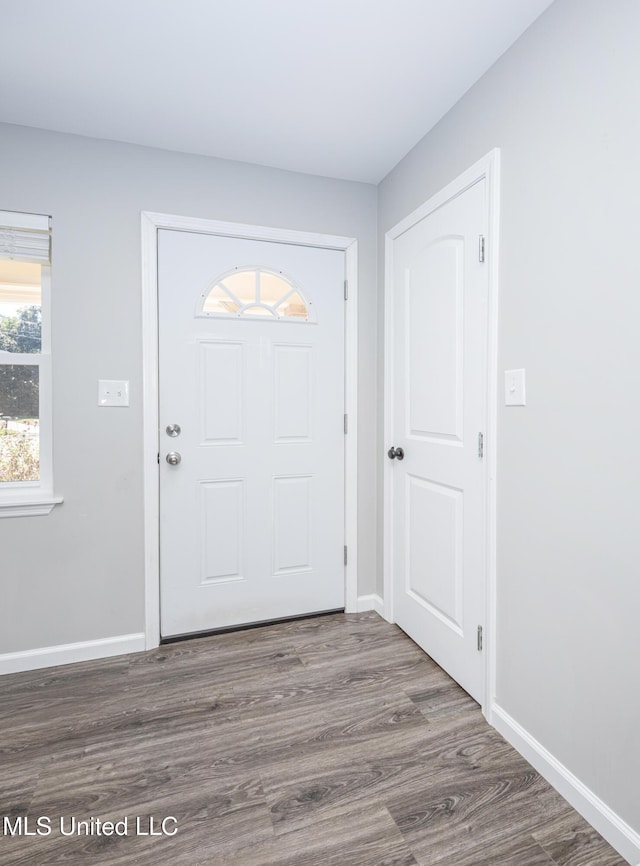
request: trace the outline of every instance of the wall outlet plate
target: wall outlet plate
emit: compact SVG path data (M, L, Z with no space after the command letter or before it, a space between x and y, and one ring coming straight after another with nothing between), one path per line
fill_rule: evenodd
M125 407L129 406L129 380L98 380L98 405L102 407Z

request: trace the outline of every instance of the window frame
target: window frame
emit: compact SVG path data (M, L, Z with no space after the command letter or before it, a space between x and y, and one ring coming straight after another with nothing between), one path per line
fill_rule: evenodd
M41 313L42 323L40 352L36 353L15 353L0 350L0 366L37 366L39 370L39 481L0 482L0 518L47 515L59 503L63 501L62 497L54 495L53 467L52 392L51 324L51 262L41 262ZM0 259L12 258L18 261L29 260L19 255L8 257L0 252Z

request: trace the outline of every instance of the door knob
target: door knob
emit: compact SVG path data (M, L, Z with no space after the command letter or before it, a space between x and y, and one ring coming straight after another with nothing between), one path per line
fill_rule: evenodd
M404 459L404 451L402 447L396 447L392 446L388 452L388 457L391 459L396 459L396 458L400 461Z
M177 452L173 451L166 454L166 462L170 465L174 466L179 464L181 461L181 455Z

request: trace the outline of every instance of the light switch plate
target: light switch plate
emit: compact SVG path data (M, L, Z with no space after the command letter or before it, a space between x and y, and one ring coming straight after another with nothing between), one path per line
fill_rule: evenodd
M526 406L526 392L525 369L518 369L516 370L509 370L505 371L505 406Z
M98 380L98 405L102 407L124 407L129 406L129 380Z

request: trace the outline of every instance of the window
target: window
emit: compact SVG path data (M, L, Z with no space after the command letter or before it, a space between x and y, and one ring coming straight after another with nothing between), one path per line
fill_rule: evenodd
M311 306L311 302L305 299L301 291L290 279L279 273L263 268L248 267L235 269L216 279L213 285L202 294L197 312L197 316L215 316L258 317L308 322L313 320Z
M48 513L57 500L52 497L51 435L51 363L49 337L50 251L50 220L49 216L0 211L0 516L19 516Z

